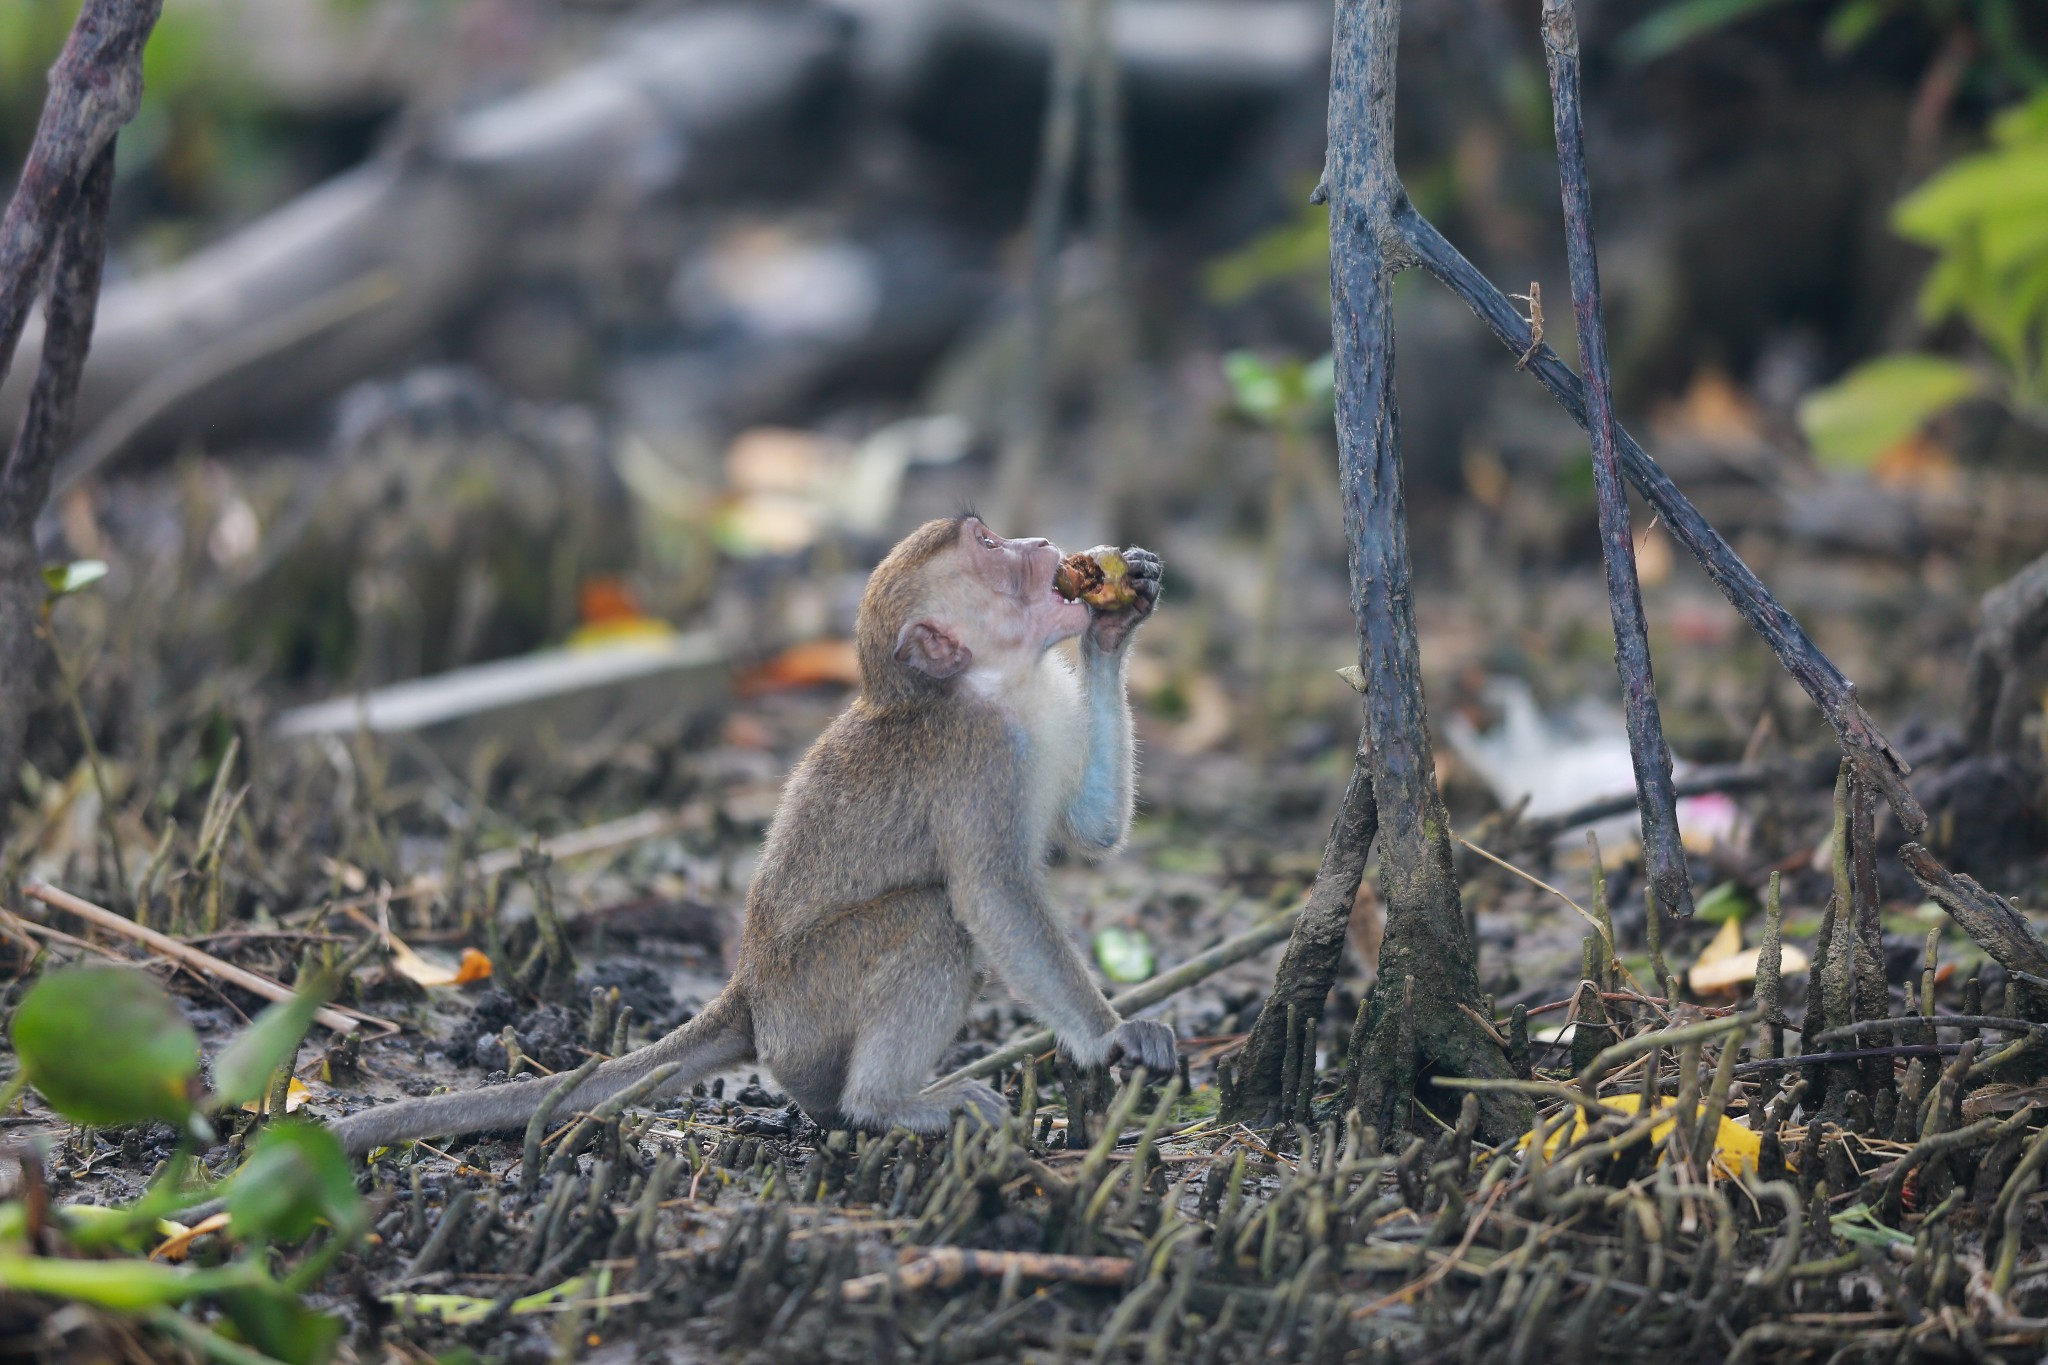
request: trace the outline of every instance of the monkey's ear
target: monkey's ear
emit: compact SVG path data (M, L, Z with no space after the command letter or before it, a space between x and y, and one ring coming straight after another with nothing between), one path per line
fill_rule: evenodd
M917 619L905 625L899 635L894 657L911 668L939 680L948 679L964 671L972 662L972 652L953 631L931 619Z

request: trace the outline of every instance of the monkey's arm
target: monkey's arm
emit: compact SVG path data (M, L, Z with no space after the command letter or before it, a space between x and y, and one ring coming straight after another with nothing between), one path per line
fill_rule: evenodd
M1159 1076L1174 1067L1174 1034L1156 1021L1123 1021L1097 988L1077 947L1045 901L1038 859L1027 847L1013 808L1000 808L987 789L941 804L934 814L934 827L953 909L981 951L1010 987L1023 996L1038 1019L1056 1033L1066 1051L1083 1065L1099 1065L1122 1058Z
M1135 767L1132 728L1125 673L1125 650L1101 651L1084 642L1082 649L1082 682L1087 721L1087 745L1080 785L1063 812L1062 842L1074 852L1087 857L1101 857L1122 845L1132 818Z
M1129 608L1097 616L1081 641L1082 679L1087 717L1087 749L1080 787L1064 812L1063 842L1076 853L1100 857L1120 846L1128 832L1132 814L1135 779L1131 713L1128 700L1125 663L1136 626L1150 614L1159 594L1163 566L1156 555L1135 547L1122 552L1134 598Z

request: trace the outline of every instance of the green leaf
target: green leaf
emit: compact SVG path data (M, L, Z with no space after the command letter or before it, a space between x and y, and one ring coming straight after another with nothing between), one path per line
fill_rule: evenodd
M1808 395L1797 408L1798 422L1822 463L1839 468L1863 468L1937 414L1982 391L1984 381L1971 369L1943 358L1919 353L1884 357L1861 365L1835 384Z
M1892 1245L1911 1246L1915 1239L1909 1234L1890 1227L1877 1220L1868 1205L1859 1205L1843 1213L1834 1215L1830 1219L1831 1230L1838 1238L1853 1243L1881 1248Z
M1243 413L1266 425L1278 424L1287 406L1286 384L1280 367L1251 352L1241 350L1228 353L1222 362L1225 375L1232 387L1236 403Z
M233 1108L263 1095L278 1067L290 1063L315 1013L331 994L331 983L324 976L309 980L289 999L269 1006L219 1054L214 1065L215 1093L210 1103L214 1109Z
M1714 886L1695 902L1695 918L1703 921L1721 923L1730 920L1743 920L1755 910L1755 904L1741 889L1737 883L1730 881Z
M306 1308L295 1295L274 1284L239 1290L220 1296L220 1304L241 1340L268 1356L291 1365L322 1365L332 1357L344 1325L341 1318Z
M1784 4L1788 0L1680 0L1643 20L1623 34L1618 45L1624 60L1633 63L1644 63L1665 55L1701 36L1734 23L1751 15Z
M68 968L43 976L15 1013L10 1036L30 1081L53 1108L74 1122L98 1127L162 1119L183 1125L193 1113L200 1064L199 1041L169 996L145 974L134 969Z
M1836 54L1848 53L1860 45L1890 15L1891 5L1888 0L1847 0L1832 12L1824 28L1824 45L1829 52Z
M132 1311L181 1303L197 1295L223 1292L253 1284L262 1271L251 1263L238 1263L211 1269L190 1269L139 1259L86 1260L0 1253L0 1288L74 1300L116 1311Z
M365 1210L348 1160L337 1140L326 1128L302 1121L280 1120L265 1127L251 1146L249 1156L226 1184L225 1196L232 1227L237 1235L294 1244L304 1241L323 1220L343 1236L352 1236L361 1225Z
M87 559L64 564L52 564L43 567L42 576L51 597L62 597L79 591L105 577L110 570L104 561Z
M1156 957L1149 939L1142 930L1120 926L1109 926L1097 931L1094 942L1095 954L1104 971L1113 982L1132 983L1149 979L1156 970Z

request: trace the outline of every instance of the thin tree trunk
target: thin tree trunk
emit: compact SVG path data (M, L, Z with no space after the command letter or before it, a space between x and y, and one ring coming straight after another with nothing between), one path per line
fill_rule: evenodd
M105 223L112 189L114 137L140 106L142 50L160 12L161 0L87 0L49 77L49 90L33 144L0 226L0 380L4 380L27 322L29 306L46 274L45 339L19 431L0 470L0 845L6 840L6 814L20 771L38 653L36 632L44 599L33 528L48 495L57 453L69 434L77 389L91 337L105 249Z
M1456 884L1448 820L1437 786L1421 684L1399 459L1399 419L1394 393L1393 277L1414 259L1401 244L1394 219L1407 200L1395 170L1393 128L1399 0L1346 0L1338 9L1331 85L1327 187L1331 209L1332 300L1340 466L1354 611L1359 621L1371 787L1377 804L1385 935L1359 1072L1358 1107L1383 1135L1408 1124L1415 1081L1429 1069L1472 1078L1511 1078L1513 1069L1495 1036L1484 1026L1475 952ZM1482 1093L1481 1127L1491 1142L1525 1129L1530 1107L1522 1096Z

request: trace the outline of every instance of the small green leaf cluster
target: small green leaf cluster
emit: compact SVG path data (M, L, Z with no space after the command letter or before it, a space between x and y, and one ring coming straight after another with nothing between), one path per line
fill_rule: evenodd
M1892 225L1902 236L1936 251L1936 261L1919 298L1920 315L1929 324L1961 319L1981 342L1992 363L1979 368L1925 352L1891 355L1868 362L1802 401L1798 418L1818 457L1826 464L1862 468L1932 419L1969 398L1991 398L2036 421L2048 421L2048 91L1995 120L1990 148L1946 167L1895 206Z
M1330 352L1307 362L1293 356L1271 361L1251 351L1238 350L1224 356L1223 369L1239 413L1269 430L1303 432L1328 419L1334 400L1334 358Z
M260 1098L293 1059L306 1029L331 988L317 980L264 1011L214 1059L212 1089L202 1084L199 1040L166 992L140 969L85 966L48 972L24 998L11 1023L11 1039L21 1067L14 1085L31 1084L54 1111L90 1127L169 1121L185 1135L178 1154L137 1202L122 1208L58 1206L38 1238L27 1200L0 1203L0 1289L72 1300L104 1311L138 1316L173 1337L221 1360L318 1365L331 1357L342 1323L305 1306L302 1295L365 1229L365 1209L346 1155L327 1129L294 1119L268 1122L255 1136L239 1169L212 1190L201 1191L187 1178L196 1144L213 1136L208 1117ZM218 1264L194 1268L140 1256L164 1218L209 1196L223 1201L236 1251ZM273 1274L273 1251L305 1246L324 1228L326 1236L286 1275ZM203 1303L218 1310L218 1322L205 1326L178 1309Z

